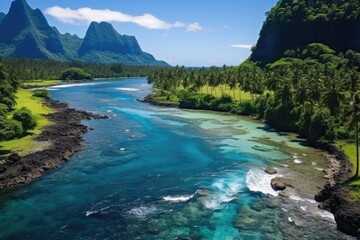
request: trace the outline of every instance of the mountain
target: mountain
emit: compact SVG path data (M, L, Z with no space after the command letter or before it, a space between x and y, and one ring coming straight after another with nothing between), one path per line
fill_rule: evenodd
M5 13L1 12L0 13L0 24L6 15Z
M0 42L6 45L7 54L1 53L14 57L29 57L45 59L55 59L59 60L64 53L64 48L62 43L59 38L59 34L57 30L49 26L42 12L38 9L32 10L25 0L17 0L12 3L8 14L2 19L0 26Z
M267 18L261 30L259 38L250 58L253 62L267 63L272 62L282 57L287 50L303 49L308 45L312 43L321 43L326 45L337 52L343 52L350 49L356 51L360 51L360 0L349 0L345 1L333 0L280 0L273 9L267 13Z
M55 27L51 27L42 13L39 9L33 9L27 4L26 0L14 0L11 5L8 14L0 14L0 55L13 57L60 60L78 60L90 62L109 63L121 63L137 65L168 65L162 61L158 61L151 55L142 51L135 37L131 36L121 35L108 23L91 23L84 40L75 35L65 34L61 34Z
M134 64L143 64L150 65L157 60L151 55L142 51L139 44L134 36L120 35L113 27L110 23L104 22L96 23L98 22L92 22L87 31L86 35L78 52L80 58L86 61L95 62L104 62L108 63L115 62L128 62ZM158 63L166 65L166 62Z

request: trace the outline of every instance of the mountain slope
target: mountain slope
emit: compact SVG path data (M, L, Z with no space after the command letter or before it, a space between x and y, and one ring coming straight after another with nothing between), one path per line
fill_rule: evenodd
M141 65L168 65L162 61L158 61L151 55L142 51L135 37L131 36L121 35L108 23L91 23L84 40L75 35L66 34L62 35L55 27L51 27L42 13L39 9L33 9L27 4L26 0L14 0L11 5L8 14L0 14L0 56L7 56L43 59L62 60L81 60L90 62L111 63L121 63Z
M12 47L13 51L9 52L9 56L18 57L30 57L48 59L48 58L55 59L59 59L58 54L63 54L64 50L61 42L59 38L59 33L48 25L47 21L42 13L39 9L34 10L29 7L25 0L17 0L12 3L8 14L2 19L0 26L0 42Z
M92 22L89 27L82 44L78 52L79 54L79 58L86 61L95 62L106 62L104 63L122 62L135 65L145 64L146 65L168 65L164 62L158 61L151 55L142 51L139 44L134 36L120 35L113 27L110 23L102 22L100 23Z
M302 49L311 43L323 43L338 52L345 51L351 49L356 51L360 51L360 2L356 0L341 1L335 0L280 0L277 4L271 11L267 13L267 18L261 30L259 39L255 47L251 56L251 60L256 62L267 63L272 62L280 58L289 49Z
M0 13L0 25L2 21L6 15L5 13L1 12Z

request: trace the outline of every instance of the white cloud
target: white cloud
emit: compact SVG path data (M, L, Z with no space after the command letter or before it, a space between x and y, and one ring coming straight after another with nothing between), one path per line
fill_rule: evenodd
M200 24L196 22L197 23L192 23L187 25L186 28L188 32L195 32L200 31L202 30L202 26Z
M150 29L166 30L174 28L184 28L188 31L194 32L202 30L202 26L198 23L192 23L188 24L178 21L174 23L169 23L165 21L160 19L153 15L148 13L138 16L134 16L117 11L113 11L108 9L94 9L86 7L77 9L64 8L56 6L45 9L45 13L65 23L77 25L86 25L93 21L98 22L105 21L110 22L133 23L145 28Z
M230 47L237 48L247 49L250 50L253 46L254 45L242 44L233 44L235 45L230 45Z

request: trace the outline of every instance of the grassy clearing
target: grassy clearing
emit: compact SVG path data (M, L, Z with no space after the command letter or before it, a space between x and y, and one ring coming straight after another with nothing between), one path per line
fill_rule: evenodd
M63 82L60 80L28 80L30 81L26 81L23 83L23 87L27 88L44 87L50 86L57 85Z
M17 104L14 111L22 107L26 107L31 110L35 117L37 121L37 127L26 136L22 138L9 141L0 142L0 154L5 154L10 151L14 152L18 152L20 155L24 155L36 149L41 148L47 145L46 143L41 143L37 142L32 139L33 135L39 134L42 128L50 124L52 124L41 114L47 114L53 112L53 110L43 104L42 99L38 98L32 96L32 92L28 90L19 89L17 93Z
M353 170L353 174L355 174L356 168L356 147L355 143L349 143L345 141L340 141L336 142L336 144L339 148L343 150L345 154L346 154L353 165L354 166L352 170Z
M231 90L230 87L227 85L221 85L223 86L218 86L214 88L207 86L202 87L199 92L205 94L211 94L216 97L220 98L223 94L223 93L230 96L236 101L248 101L252 100L251 94L247 92L241 91L237 90L239 89Z
M223 86L218 86L214 88L212 87L207 86L203 86L198 92L198 93L205 94L210 94L218 98L220 98L223 94L231 96L235 101L240 101L242 102L247 101L251 101L252 99L251 94L247 92L241 91L240 92L237 88L235 91L230 89L231 88L227 85L221 85ZM174 103L179 102L179 98L178 97L171 94L170 96L164 95L156 94L155 98L160 101L166 102L170 102ZM176 89L176 91L180 91L184 89L185 88L180 87Z
M344 141L338 141L336 144L337 146L341 148L348 157L349 159L353 165L353 170L352 168L353 174L355 174L356 168L356 144L354 143L348 143ZM352 192L352 194L355 198L360 199L360 179L359 177L356 179L351 180L348 184L348 186Z

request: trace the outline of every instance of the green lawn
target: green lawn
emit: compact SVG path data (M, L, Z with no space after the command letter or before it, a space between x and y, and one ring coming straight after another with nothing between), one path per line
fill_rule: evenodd
M22 138L9 141L0 142L0 153L6 153L10 151L17 152L21 155L24 155L36 149L44 147L48 143L40 143L33 140L32 136L40 133L42 128L47 125L52 124L41 114L47 114L53 112L53 110L43 104L42 99L38 98L32 96L32 92L28 90L19 89L17 93L17 104L15 110L22 107L26 107L31 110L36 118L37 122L37 127L32 131L31 131L29 135Z
M337 140L336 145L341 148L348 157L351 162L352 163L354 167L353 168L353 174L355 174L356 168L356 147L355 143L348 143L344 141L338 141Z
M348 143L344 141L338 141L336 144L337 146L341 148L348 157L351 162L353 165L353 174L355 174L356 170L356 147L355 143ZM356 178L358 179L352 179L348 184L348 186L352 191L353 196L359 199L360 199L360 178Z
M60 80L31 80L23 82L23 87L28 88L43 87L56 85L62 83L62 81Z

